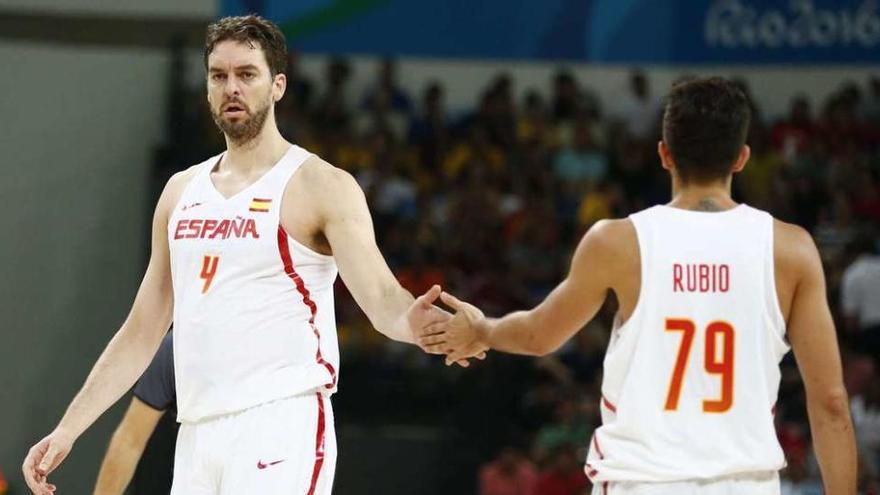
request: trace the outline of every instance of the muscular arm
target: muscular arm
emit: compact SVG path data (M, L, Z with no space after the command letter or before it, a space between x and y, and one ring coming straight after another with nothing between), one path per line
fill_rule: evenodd
M23 473L33 493L48 493L49 489L45 481L46 475L57 467L64 459L75 441L93 422L128 390L145 369L156 351L171 322L173 302L168 244L166 231L168 219L188 176L187 171L173 176L158 202L152 225L151 259L129 315L96 362L80 391L74 398L55 430L31 449L23 465Z
M100 469L95 489L93 495L122 495L131 480L146 445L164 411L157 410L134 397L123 419L114 433Z
M856 494L856 448L847 395L843 382L841 360L834 326L827 301L824 276L819 255L809 234L797 227L779 223L776 227L776 254L779 274L781 268L794 275L793 293L788 317L787 332L806 390L807 406L814 446L822 475L826 494Z
M441 316L428 302L419 314L414 314L413 307L415 298L401 286L389 268L377 246L371 217L363 192L351 175L322 161L313 159L305 164L300 172L302 181L300 189L310 196L310 204L315 206L319 228L329 245L338 267L340 275L356 301L377 330L391 339L414 344L413 325Z
M156 352L171 323L173 304L169 248L167 238L167 225L171 210L174 206L182 180L179 175L172 178L159 200L153 220L152 231L151 256L145 275L128 316L99 358L82 388L73 400L58 427L77 437L130 388L144 371Z
M543 355L553 352L584 326L598 312L605 300L619 265L620 245L622 231L631 228L626 220L606 221L598 223L586 233L575 250L567 277L537 306L531 310L515 312L498 319L487 319L481 330L486 344L491 348L501 351L520 354Z

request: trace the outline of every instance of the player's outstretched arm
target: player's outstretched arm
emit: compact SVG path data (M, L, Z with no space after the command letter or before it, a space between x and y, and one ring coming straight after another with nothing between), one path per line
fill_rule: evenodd
M487 318L476 308L444 292L440 298L457 312L450 322L432 326L420 338L420 342L429 352L448 353L447 361L469 357L470 353L488 348L510 353L532 355L544 355L554 351L579 330L594 316L604 303L608 289L620 270L624 242L636 242L634 229L628 220L607 220L598 223L582 238L574 254L568 275L539 305L528 311L517 311L498 319Z
M310 196L310 204L316 205L322 230L329 244L339 269L340 275L354 298L377 330L393 340L416 344L415 330L452 317L432 305L441 292L439 287L433 288L417 299L401 286L392 273L377 246L371 217L363 191L351 175L346 172L318 159L311 159L300 172L304 188Z
M823 479L825 493L837 495L855 495L857 480L857 454L846 389L843 384L841 360L834 326L827 300L824 275L819 255L814 243L806 231L791 225L776 223L776 248L777 270L791 270L798 275L786 329L806 390L807 406L814 446Z
M155 409L134 396L125 415L115 431L101 465L93 495L122 495L130 482L147 443L164 411Z
M152 250L149 264L129 315L96 362L85 383L73 400L55 430L31 448L24 461L22 468L26 483L34 494L45 495L53 492L55 487L47 482L46 478L68 455L75 441L93 422L128 390L148 365L171 323L173 303L167 232L167 221L189 174L184 171L170 180L158 203L152 225Z

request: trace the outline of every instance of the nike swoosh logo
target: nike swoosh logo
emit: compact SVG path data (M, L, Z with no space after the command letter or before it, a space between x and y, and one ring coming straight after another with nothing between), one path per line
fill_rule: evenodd
M258 469L262 470L267 468L268 467L276 465L285 461L285 459L284 459L276 461L272 462L271 462L267 464L262 462L263 461L258 461L257 466Z

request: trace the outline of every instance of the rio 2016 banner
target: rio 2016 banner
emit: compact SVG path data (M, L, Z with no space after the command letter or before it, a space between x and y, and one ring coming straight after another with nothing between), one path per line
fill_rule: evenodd
M280 24L293 45L305 52L470 58L574 60L601 63L676 63L871 64L880 62L880 0L437 0L222 0L222 15L258 13Z

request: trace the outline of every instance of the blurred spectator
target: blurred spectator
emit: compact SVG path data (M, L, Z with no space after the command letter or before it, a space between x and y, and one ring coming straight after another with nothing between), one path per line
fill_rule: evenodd
M276 115L280 131L285 135L298 142L305 144L312 141L310 114L314 90L312 82L299 70L299 53L291 49L288 56L287 77L287 88L281 101L276 104Z
M853 218L851 204L848 197L841 192L833 196L832 203L821 209L818 223L813 232L816 242L819 247L823 260L827 263L834 264L842 261L845 249L855 238L857 231L857 226Z
M795 460L790 460L788 465L783 472L781 482L781 495L823 495L822 483L810 476L807 468L805 459L797 459Z
M574 133L572 145L561 147L555 157L553 165L557 178L565 183L580 184L588 182L598 183L604 180L608 172L608 166L607 155L595 142L588 124L585 120L579 119L574 126Z
M763 209L768 209L772 207L772 197L774 193L774 182L784 171L785 163L780 153L770 145L770 137L767 133L759 130L754 133L749 144L751 148L751 158L742 172L735 179L741 187L741 191L744 195L744 200L752 206Z
M387 132L377 132L369 136L370 152L363 156L369 166L363 168L356 176L357 181L364 191L373 209L374 215L400 219L413 220L417 215L417 199L418 191L416 185L401 159L395 152L393 137ZM378 223L383 224L389 220L379 218Z
M859 173L852 188L856 194L853 200L853 210L855 215L860 219L866 221L871 222L875 225L880 225L880 181L877 177L880 171L873 173L865 166Z
M515 146L517 141L517 125L516 108L513 95L513 83L511 78L508 74L502 73L496 76L485 95L485 99L480 117L489 134L491 140L496 144L502 147L509 148Z
M328 62L325 75L325 90L314 109L313 118L314 123L320 132L329 134L342 133L348 130L351 116L351 112L348 106L346 92L351 73L350 65L346 59L340 58L334 58Z
M863 466L863 475L873 480L880 480L880 381L874 371L865 392L853 395L850 407Z
M426 292L434 285L446 286L446 281L445 272L438 266L428 261L426 250L415 248L409 258L409 263L403 268L398 271L398 278L402 286L413 294L422 294Z
M287 76L287 88L285 92L285 99L289 99L295 104L295 108L301 112L306 113L310 108L314 92L313 83L301 72L299 64L299 54L295 49L290 49L288 57Z
M479 495L542 495L544 492L536 492L535 487L537 479L537 472L534 464L530 461L516 448L509 446L503 448L497 458L481 467L479 479Z
M844 92L835 93L825 104L823 110L821 131L823 135L823 139L833 156L842 151L850 150L858 145L863 140L865 130L858 116L857 106L859 99L858 94Z
M578 404L575 400L568 398L572 396L569 392L568 397L559 400L557 404L553 423L545 426L538 431L535 442L535 458L540 462L551 457L554 453L558 457L566 457L559 453L567 447L587 446L593 428L578 409Z
M620 203L623 200L620 186L616 184L604 184L598 185L594 183L589 183L586 192L578 209L578 223L581 233L600 220L613 217L619 211Z
M579 85L573 73L566 69L559 69L553 77L553 97L552 116L554 121L558 123L573 120L578 112L584 112L598 119L601 112L598 97L591 91Z
M364 111L358 115L356 122L356 130L358 134L364 134L371 131L383 131L390 132L399 140L405 138L411 112L411 104L409 96L399 87L396 81L396 67L394 61L390 59L384 59L379 63L377 73L377 81L366 93L362 100L361 107Z
M855 246L856 258L846 269L843 275L841 290L841 306L845 321L847 330L856 337L859 349L880 359L880 255L877 251L877 243L872 235L865 233L860 235Z
M444 92L439 83L433 82L426 87L422 98L422 110L413 118L409 132L409 141L418 147L420 162L429 170L437 169L445 156L450 140L448 125L444 101Z
M453 147L445 158L442 167L447 178L453 182L464 177L467 170L475 167L477 175L484 178L486 174L496 175L502 172L506 164L506 155L504 149L491 142L487 129L479 125L472 125L468 132L468 139Z
M547 467L540 473L535 493L542 495L585 495L588 485L588 481L583 470L583 464L577 457L574 449L570 446L566 445L556 448L550 455Z
M411 99L407 94L399 85L397 81L397 69L395 61L389 58L385 58L378 63L377 70L376 80L372 87L367 90L361 103L361 107L367 111L374 111L380 106L398 112L405 114L409 114L412 109Z
M589 324L576 335L573 340L562 349L559 358L572 373L574 380L580 383L588 383L596 378L601 371L608 339L609 331L597 320Z
M522 111L517 124L517 137L520 142L526 142L533 141L545 146L554 146L557 140L544 99L537 91L533 89L526 94Z
M793 161L799 153L804 152L808 147L816 131L816 127L812 119L809 102L805 96L798 96L792 100L788 118L777 123L772 130L772 142L775 148L780 151L789 162Z
M561 70L554 76L553 93L553 99L552 116L555 121L561 121L568 120L573 118L579 106L579 90L573 74L565 70Z
M792 419L788 420L784 420L777 430L778 439L788 461L793 465L802 465L806 471L807 462L810 452L810 445L808 435L808 426L803 422Z
M865 114L867 119L876 127L880 128L880 76L876 75L869 79L869 95L866 103Z
M659 134L659 126L662 109L660 100L651 93L647 76L641 70L635 70L629 76L629 92L623 96L620 115L624 128L629 135L640 140L645 140Z

